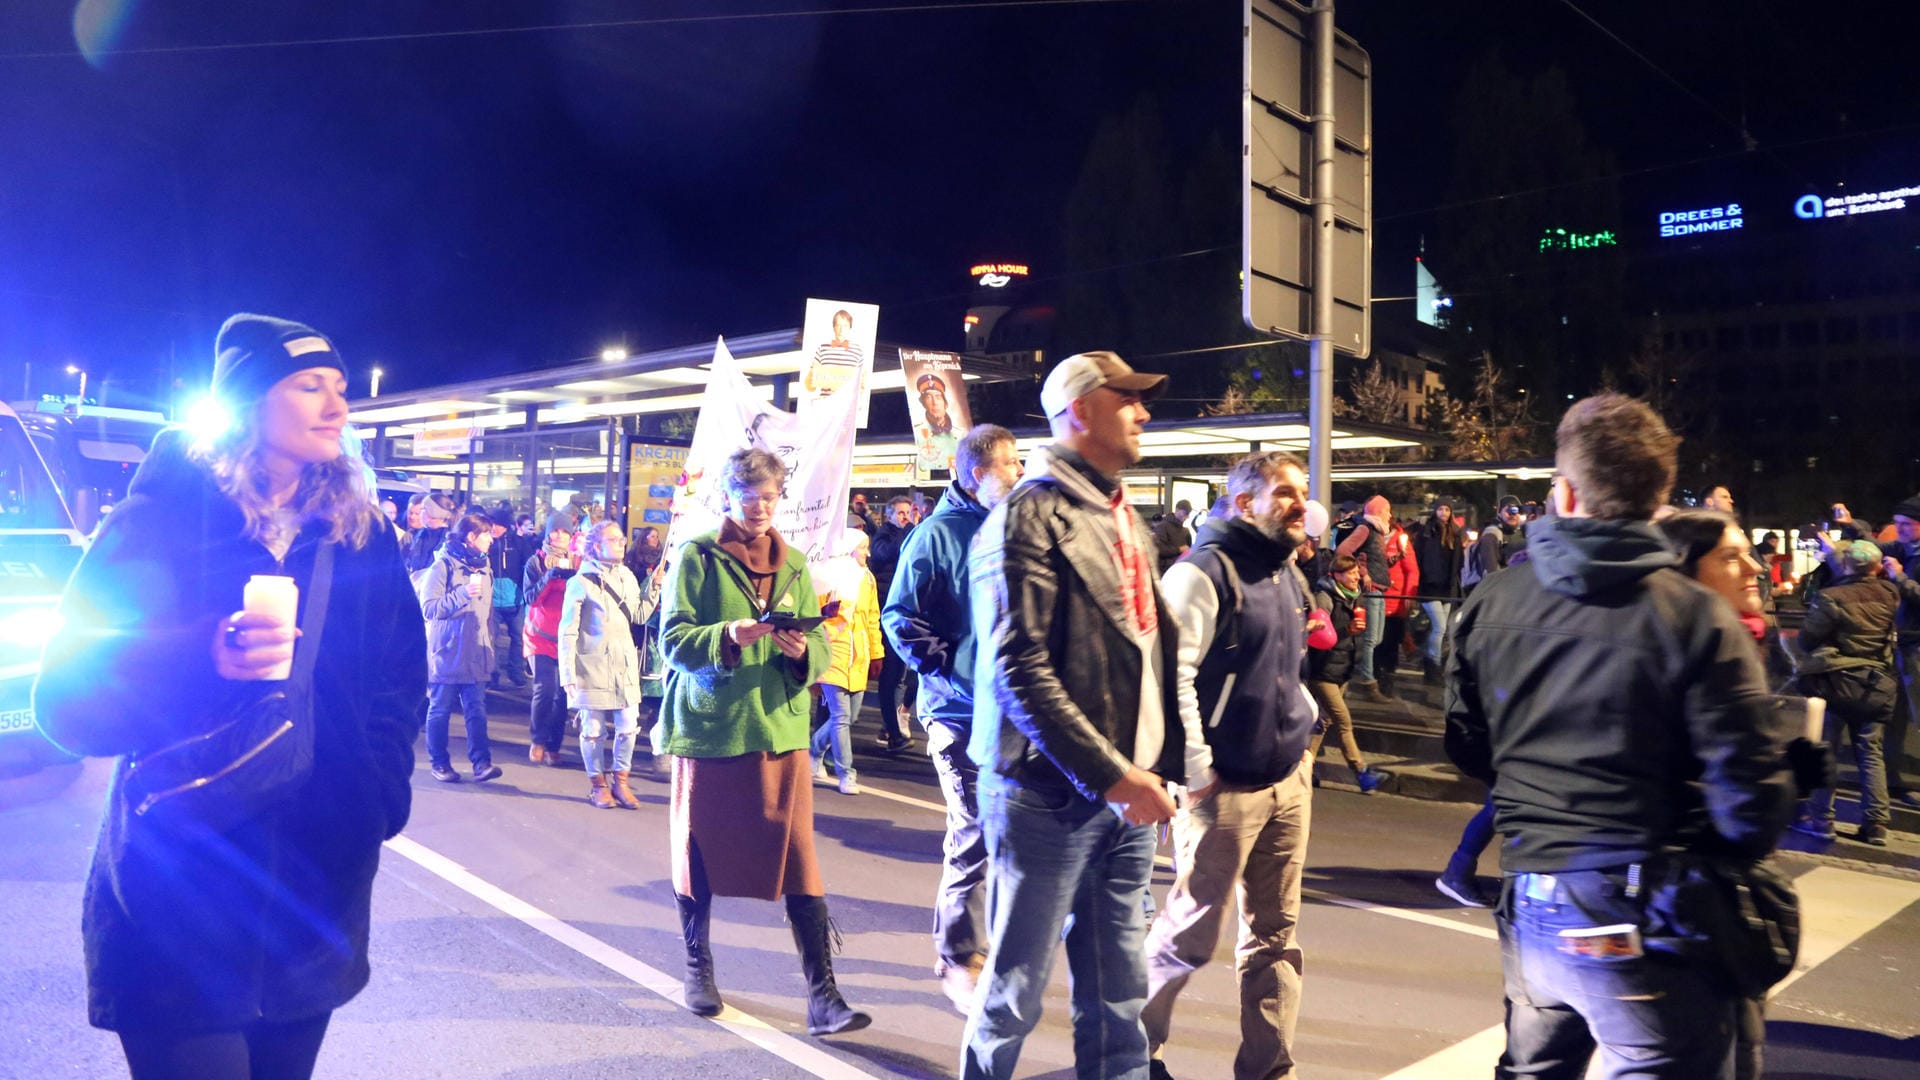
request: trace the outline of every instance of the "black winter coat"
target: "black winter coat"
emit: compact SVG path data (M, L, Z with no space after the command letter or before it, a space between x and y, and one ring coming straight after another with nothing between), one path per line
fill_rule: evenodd
M106 1029L231 1030L259 1020L286 1021L316 1016L345 1004L366 984L371 889L383 841L397 834L409 819L416 704L425 691L425 641L421 617L388 522L381 519L363 549L337 548L323 643L314 678L315 761L311 776L280 812L223 834L166 829L131 814L122 783L128 759L119 760L85 893L82 922L92 1024ZM139 753L202 731L260 693L263 685L229 682L215 675L211 652L216 625L240 606L250 574L290 573L306 592L321 531L311 526L296 538L283 564L243 532L241 510L164 434L75 572L62 602L63 630L49 643L34 698L37 718L49 739L75 752L99 757Z
M880 526L870 540L869 570L875 577L878 593L883 599L889 595L891 584L911 528L898 525L889 520Z
M1453 530L1454 547L1448 548L1442 542L1443 527L1429 514L1413 533L1412 544L1420 576L1419 592L1423 595L1437 597L1455 597L1459 595L1461 572L1464 554L1464 536L1457 528Z
M1309 681L1345 685L1350 679L1363 636L1350 630L1360 595L1344 596L1329 579L1321 579L1316 586L1314 604L1317 609L1330 613L1333 628L1337 636L1337 642L1327 650L1308 648L1306 656L1306 676Z

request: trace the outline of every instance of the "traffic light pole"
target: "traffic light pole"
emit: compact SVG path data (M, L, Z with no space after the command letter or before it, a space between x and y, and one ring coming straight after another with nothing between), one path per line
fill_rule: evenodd
M1331 506L1331 439L1334 384L1334 354L1332 344L1334 301L1333 266L1334 215L1334 0L1320 0L1312 9L1313 109L1311 117L1312 155L1311 204L1312 208L1311 293L1311 331L1309 341L1309 439L1308 468L1310 497Z

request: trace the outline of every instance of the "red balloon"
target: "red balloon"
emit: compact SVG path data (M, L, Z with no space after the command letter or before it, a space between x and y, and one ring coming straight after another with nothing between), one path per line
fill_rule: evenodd
M1311 621L1316 621L1320 624L1309 635L1307 641L1309 647L1322 650L1330 649L1338 642L1339 636L1331 621L1331 614L1323 609L1316 609L1311 612L1309 617Z

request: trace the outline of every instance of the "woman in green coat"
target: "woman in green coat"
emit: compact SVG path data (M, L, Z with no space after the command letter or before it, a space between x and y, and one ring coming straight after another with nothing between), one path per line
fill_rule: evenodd
M831 930L813 841L809 686L828 666L828 648L817 620L821 612L803 553L792 549L771 525L784 491L785 465L765 450L747 449L732 454L720 476L727 513L720 529L687 542L676 556L664 603L661 644L669 666L666 695L652 741L658 753L672 755L671 809L674 885L687 953L684 1002L697 1015L715 1015L722 1007L714 976L709 934L712 895L784 899L809 989L808 1030L813 1036L863 1029L872 1018L847 1006L836 989L830 958ZM816 621L809 629L775 628L774 616Z

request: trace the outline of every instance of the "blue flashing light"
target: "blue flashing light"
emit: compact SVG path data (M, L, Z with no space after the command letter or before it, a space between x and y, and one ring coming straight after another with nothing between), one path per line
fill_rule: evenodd
M185 411L185 425L193 440L197 442L211 440L225 433L234 424L233 416L223 403L211 395L198 400Z

